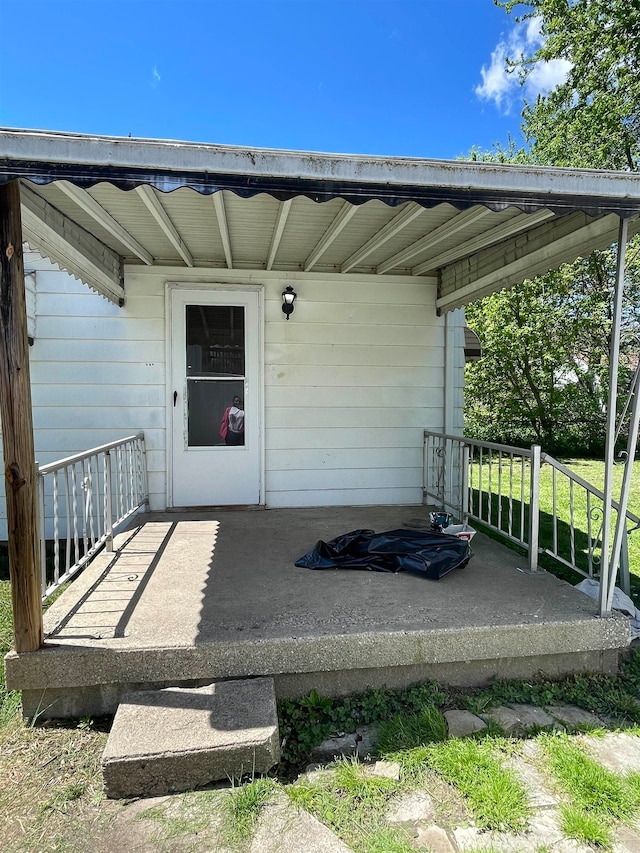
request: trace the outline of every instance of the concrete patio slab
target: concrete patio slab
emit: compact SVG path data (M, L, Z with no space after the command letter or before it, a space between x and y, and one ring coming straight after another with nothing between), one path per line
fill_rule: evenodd
M619 650L630 643L626 617L598 618L596 602L548 573L531 575L521 571L522 557L478 533L469 567L451 572L437 582L409 573L391 574L349 570L307 570L293 564L320 539L328 540L353 529L391 530L427 511L426 507L384 507L380 506L152 514L140 517L119 540L115 555L101 555L45 613L46 646L41 651L7 657L7 681L11 688L23 689L24 713L55 717L114 712L123 692L152 687L201 685L229 678L273 676L278 697L304 695L313 687L326 695L340 695L373 686L397 687L430 678L457 685L482 684L496 677L556 676L575 671L616 671Z

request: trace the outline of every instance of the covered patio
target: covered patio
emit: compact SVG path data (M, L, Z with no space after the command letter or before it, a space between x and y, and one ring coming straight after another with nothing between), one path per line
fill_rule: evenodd
M26 713L61 715L112 711L127 687L273 674L279 695L303 693L313 686L326 693L434 677L471 684L498 675L612 669L629 639L627 622L610 614L621 533L610 543L615 404L608 409L601 606L547 574L526 575L516 554L478 536L470 566L433 583L412 575L296 570L292 562L321 539L361 527L383 530L401 526L421 497L423 429L462 432L463 319L458 307L618 241L619 263L615 297L609 399L615 401L626 242L640 227L640 177L626 173L262 150L155 140L123 139L0 129L0 210L2 313L0 320L0 391L16 648L7 661L8 684L23 689ZM255 346L254 414L255 496L248 504L294 508L147 517L113 558L105 553L61 598L41 620L36 490L22 240L107 299L114 318L126 313L143 333L132 374L147 376L153 419L151 509L201 506L203 501L181 501L174 490L185 432L188 380L171 354L186 350L171 340L171 293L220 287L250 297L257 315ZM307 290L297 301L295 322L284 322L281 301L289 286ZM102 399L103 410L127 410L120 400L133 383L111 378L121 397ZM86 340L66 382L71 387L95 341ZM393 351L393 372L384 359Z
M338 695L378 686L396 687L431 678L453 685L482 684L493 678L552 676L579 671L616 671L619 650L629 644L627 618L598 619L598 603L548 573L523 571L524 558L478 533L473 541L473 555L466 569L455 569L436 582L411 573L391 574L352 570L312 570L294 567L294 562L320 539L328 540L351 529L370 528L379 531L428 522L427 507L372 507L140 514L117 539L114 554L101 554L45 613L45 645L40 651L7 657L7 685L23 689L24 714L42 718L114 713L122 695L134 688L171 685L194 686L224 679L271 675L279 697L306 695L313 687L323 694Z

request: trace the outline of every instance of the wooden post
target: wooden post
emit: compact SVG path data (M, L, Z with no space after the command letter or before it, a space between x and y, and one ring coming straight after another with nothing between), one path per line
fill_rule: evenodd
M16 652L34 651L42 645L42 613L37 514L37 479L34 446L30 383L29 359L19 186L16 180L0 187L0 411L4 460L10 575Z

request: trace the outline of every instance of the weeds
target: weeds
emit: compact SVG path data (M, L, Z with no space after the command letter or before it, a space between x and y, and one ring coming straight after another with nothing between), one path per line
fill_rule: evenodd
M315 690L309 696L298 700L286 700L279 703L280 731L284 741L283 760L288 765L298 766L307 759L314 747L337 732L353 733L360 725L374 725L390 719L401 712L407 714L418 713L428 706L444 706L449 700L449 695L432 681L402 690L373 689L341 699L332 699L320 696Z
M538 739L543 751L546 768L559 786L569 798L569 802L562 805L561 811L563 832L567 837L605 848L610 847L612 842L612 828L616 823L630 820L635 817L640 806L640 774L634 773L624 776L617 775L606 769L584 751L581 746L566 735L546 736Z
M155 806L140 812L137 816L137 820L142 821L146 820L153 821L157 826L156 839L162 850L162 843L168 840L185 836L200 834L211 826L213 819L217 818L221 810L219 802L221 792L215 791L200 791L182 795L164 804Z
M543 707L563 703L574 705L599 714L617 716L630 721L640 723L640 706L637 701L640 690L640 655L635 654L623 664L621 674L616 677L601 675L575 675L559 681L529 681L523 680L497 681L488 688L460 698L460 704L474 713L483 713L496 705L515 703L528 703Z
M358 853L381 853L386 850L390 853L404 853L409 850L402 833L384 825L384 819L390 800L401 788L401 784L391 779L370 775L356 759L345 759L335 762L320 781L312 784L305 781L289 787L286 792L293 803L307 810L335 832Z
M488 738L483 740L467 739L454 739L420 748L418 754L414 754L410 772L415 773L418 766L432 768L448 782L456 786L464 796L479 827L483 829L517 832L526 829L529 811L526 792L514 772L502 766L501 741Z
M397 714L390 720L381 724L379 728L378 752L382 755L416 747L426 743L442 741L446 740L448 736L447 724L441 710L432 706L428 706L417 714Z
M610 848L612 841L612 834L609 827L600 816L592 814L573 804L563 804L560 809L561 817L561 826L564 834L570 838L606 849Z
M20 693L16 691L7 691L5 679L4 657L11 647L13 641L12 624L12 613L10 583L6 582L0 582L0 706L0 733L14 720L20 707Z
M224 803L221 834L226 843L236 847L252 837L263 809L275 793L276 784L273 779L264 777L257 779L234 789Z
M363 838L362 845L359 849L363 853L415 853L415 848L410 842L406 835L399 830L387 827L374 830Z

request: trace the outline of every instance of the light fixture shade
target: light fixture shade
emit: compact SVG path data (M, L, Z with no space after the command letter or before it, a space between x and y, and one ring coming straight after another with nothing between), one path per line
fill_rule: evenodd
M285 289L282 293L282 309L287 321L294 309L294 303L297 297L297 294L291 285L287 285Z

